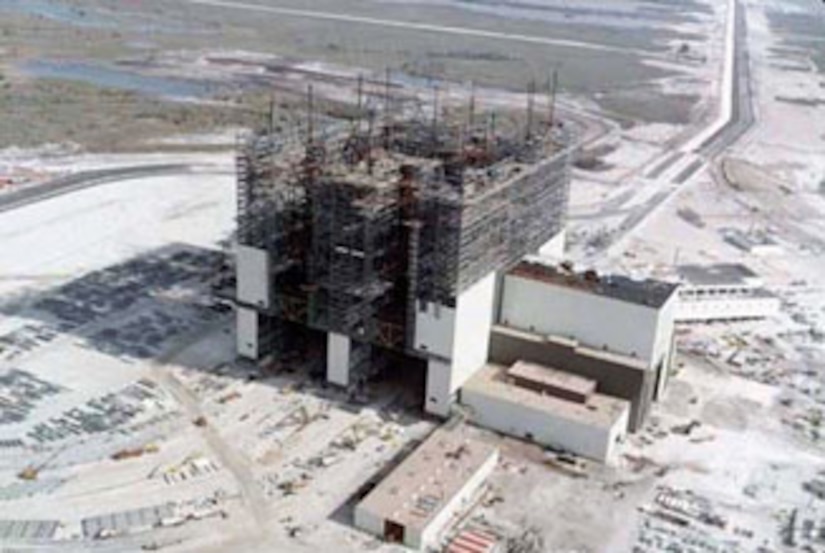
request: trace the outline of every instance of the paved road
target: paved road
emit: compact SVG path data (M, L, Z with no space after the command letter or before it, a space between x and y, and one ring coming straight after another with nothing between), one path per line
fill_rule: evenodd
M350 14L272 6L235 0L183 0L188 3L236 10L253 11L278 16L307 19L311 19L341 23L383 27L403 30L464 36L548 46L561 46L607 52L623 52L645 57L664 57L662 53L651 51L577 41L551 38L542 36L520 34L465 27L440 25L436 24L351 15Z
M573 220L604 219L621 215L625 217L618 229L603 246L587 255L589 262L617 247L688 184L693 178L717 159L732 145L740 139L753 124L752 90L747 42L747 29L744 9L738 0L731 0L732 17L729 21L728 32L731 46L726 53L727 59L724 71L723 82L727 90L720 99L720 116L677 151L662 153L662 159L646 177L654 181L657 188L643 204L632 205L633 197L628 198L619 206L614 202L599 212L578 217Z
M225 441L216 428L207 419L207 425L198 429L210 451L233 476L246 503L247 508L262 536L266 534L271 523L269 503L266 499L261 488L256 481L249 460ZM173 362L175 357L188 347L201 340L211 331L217 328L223 328L228 324L223 318L220 322L180 341L177 346L153 363L153 375L160 385L172 395L182 407L187 417L193 421L204 415L199 398L176 377L167 363Z
M154 164L85 171L54 179L45 183L6 193L0 195L0 213L23 207L30 204L61 195L104 184L152 176L185 174L191 172L193 167L187 164Z
M709 138L699 146L698 151L704 157L712 159L717 157L741 138L754 123L755 119L752 100L753 92L750 72L749 53L747 41L747 26L745 10L740 4L736 16L736 35L734 61L734 73L732 97L733 97L731 121L721 130Z

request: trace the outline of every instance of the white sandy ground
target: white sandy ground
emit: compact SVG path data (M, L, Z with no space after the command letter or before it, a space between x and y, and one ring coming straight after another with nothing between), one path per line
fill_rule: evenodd
M559 485L552 476L506 476L503 485L504 503L498 508L507 519L521 519L547 528L549 546L572 551L630 551L634 539L645 533L637 507L651 505L656 485L691 490L708 498L731 522L719 539L730 540L720 551L754 551L760 544L784 552L778 531L795 508L802 519L820 519L824 505L802 491L802 482L816 476L825 466L822 445L813 445L807 431L793 431L787 422L822 406L810 400L810 390L820 388L823 366L810 360L823 358L825 350L808 338L808 329L825 329L825 252L811 249L809 236L825 239L825 205L815 191L824 173L825 143L819 121L825 121L825 108L777 103L776 94L820 98L822 75L780 71L772 67L768 49L778 39L770 34L762 3L748 2L749 34L757 103L757 125L729 155L757 164L783 181L795 193L788 195L759 182L741 193L707 175L700 177L671 204L640 227L616 259L602 261L604 266L641 275L669 273L673 263L745 262L755 269L789 302L786 314L772 322L691 327L681 340L695 340L707 347L735 351L724 345L730 337L763 336L774 345L763 347L764 370L777 384L765 385L735 374L741 371L722 361L709 365L694 358L679 358L683 366L662 404L657 405L649 428L630 440L626 453L642 455L669 471L659 478L649 469L634 477L626 467L595 483ZM784 246L784 253L766 258L753 258L723 241L718 231L723 227L771 229ZM597 207L596 192L606 199L622 195L622 189L610 190L607 181L588 186L581 179L574 188L573 205L590 211ZM691 439L670 433L671 426L695 419L703 424ZM700 214L707 226L699 229L680 218L676 210L687 207ZM638 154L626 142L627 157L617 150L612 160L618 165ZM675 535L683 548L689 533L671 527L661 534ZM804 313L813 326L799 325L789 318ZM735 534L736 526L754 533L752 537ZM778 405L779 398L794 398L789 406ZM606 493L599 482L617 495Z
M718 2L707 5L713 10L713 14L693 24L694 30L705 38L691 45L698 55L693 66L680 68L680 75L659 82L663 93L697 94L700 98L691 115L691 123L687 125L661 124L635 124L629 128L615 129L590 146L596 149L606 146L613 149L603 160L607 167L596 171L575 170L570 197L571 234L576 240L570 253L574 257L586 252L587 238L616 228L624 219L629 209L645 201L653 194L662 191L672 177L692 162L693 158L687 154L657 179L643 178L654 168L669 157L675 149L687 152L726 121L730 113L730 99L725 97L724 91L729 87L731 65L730 60L730 21L727 17L731 2Z
M286 377L269 382L249 382L238 376L214 377L223 387L215 391L197 392L214 379L203 372L232 358L231 322L227 319L160 368L87 350L80 339L69 337L16 361L15 366L70 386L73 391L38 409L33 422L157 370L174 375L202 398L202 409L227 443L251 463L253 476L269 502L270 531L261 535L239 497L239 483L228 468L189 482L169 485L148 477L198 454L217 462L202 434L182 415L147 432L105 443L92 442L59 455L41 476L66 478L68 482L51 494L0 503L0 518L58 518L65 523L61 536L77 534L80 518L170 501L209 497L220 491L229 496L220 505L230 516L99 544L105 550L129 550L148 543L170 544L167 551L309 551L335 548L342 551L391 550L352 528L350 515L335 514L345 502L400 447L429 426L418 422L387 442L374 436L327 469L311 469L312 482L295 496L280 497L266 478L295 474L293 462L313 456L357 419L371 420L370 411L347 411L311 392L292 391L294 378ZM643 518L636 508L651 504L658 485L687 488L707 496L735 525L756 532L752 538L741 538L745 552L765 541L777 543L778 515L796 506L812 509L800 485L822 467L821 455L781 426L775 400L778 390L687 361L648 429L630 440L624 451L650 458L659 467L668 467L667 475L655 477L653 469L634 472L625 460L616 468L591 467L588 480L571 479L532 461L538 453L532 448L482 432L481 437L503 445L506 458L492 479L493 493L504 501L477 508L469 522L489 525L503 533L531 525L541 527L548 547L560 550L612 553L630 551ZM57 198L28 209L30 218L41 218L28 242L12 229L26 219L4 221L2 241L23 253L27 271L42 275L57 270L75 274L119 261L162 244L181 242L213 247L230 228L234 201L231 176L197 176L192 177L143 179ZM316 421L299 436L258 437L300 403L313 413L324 404L328 419ZM149 442L159 444L159 453L120 463L105 459L119 445ZM0 485L16 482L14 475L29 460L0 457ZM696 443L667 431L694 418L703 422L696 436L710 440ZM118 189L130 202L97 201ZM157 225L153 233L133 233L133 223ZM237 391L241 398L222 405L217 399ZM724 247L710 242L707 249L724 258ZM53 243L65 244L65 255L54 256ZM85 225L78 209L95 219L97 225ZM81 227L88 230L70 239L63 236ZM211 201L211 218L198 206ZM26 285L18 282L6 293L20 292ZM76 450L87 448L98 454L84 457ZM72 226L60 224L62 217L74 217ZM301 528L296 538L287 534L296 526Z
M639 256L651 265L671 262L678 249L682 261L699 260L747 259L745 254L723 242L717 231L720 227L757 228L775 228L777 237L787 244L786 253L775 259L748 259L765 270L773 266L772 275L786 282L809 277L819 281L823 272L811 271L811 275L795 273L798 265L823 270L822 257L808 253L796 222L808 227L808 235L822 235L823 200L817 190L825 172L825 138L818 122L825 121L825 106L810 107L776 101L777 95L814 99L825 97L821 87L822 74L786 71L774 66L777 60L768 49L781 45L780 38L771 34L765 12L766 7L760 3L748 3L747 11L757 118L756 126L727 154L729 158L747 161L762 169L775 180L771 182L755 183L743 194L737 194L718 177L707 173L695 180L695 185L684 190L666 210L652 218L636 235L642 239L625 248L637 253L653 246L655 257ZM698 229L676 216L676 210L686 206L700 213L708 221L708 228ZM781 184L793 193L787 194L776 190Z
M370 410L359 412L338 407L341 398L324 399L311 393L290 392L292 380L247 383L241 374L209 378L204 372L234 358L230 318L222 317L212 331L197 336L192 346L169 353L167 366L98 351L85 339L91 330L64 335L36 350L0 364L0 371L15 367L67 388L63 393L38 403L24 423L3 426L0 438L19 438L31 427L143 378L178 377L195 391L206 382L222 382L220 390L204 391L204 411L233 450L254 467L243 484L214 451L215 441L190 423L190 412L173 390L167 392L167 420L142 429L87 438L64 449L0 454L0 489L21 482L15 474L28 465L42 466L40 480L60 479L66 482L53 493L0 501L0 520L55 519L62 521L57 537L68 538L67 549L76 548L81 519L172 501L183 503L224 494L219 506L228 519L210 519L111 543L112 550L132 550L149 543L185 543L187 549L202 551L208 546L225 551L225 542L240 543L242 551L258 543L285 542L278 550L310 551L333 544L350 543L349 551L359 551L372 539L329 517L400 448L432 425L413 419L390 428ZM135 179L64 195L7 213L0 220L0 270L3 302L38 293L91 271L102 269L170 244L216 249L233 227L235 196L231 156L207 159L215 168L194 175ZM262 497L266 488L276 494L277 477L293 462L308 460L356 423L371 429L360 449L337 457L333 468L312 471L316 482L298 498L281 500L279 508L250 516L247 499L241 500L242 488L251 484ZM301 404L312 410L323 408L326 418L291 437L256 437ZM202 456L219 467L216 473L169 485L159 476L188 459ZM161 451L135 460L116 462L107 457L119 449L154 442ZM0 332L7 333L28 324L40 324L25 308L3 318ZM76 161L85 168L149 162L146 157ZM101 328L144 313L146 308L139 304L96 325ZM285 537L293 518L318 544ZM244 400L224 405L217 400L229 390L241 393ZM253 521L262 516L269 521L265 538ZM289 438L289 448L282 453L280 439ZM298 475L306 469L288 468ZM163 158L148 156L152 163Z
M672 436L643 449L644 454L668 463L687 464L695 468L666 476L660 482L714 496L729 507L733 516L759 530L750 547L769 539L775 549L784 551L776 536L786 514L797 508L800 517L821 517L823 504L800 491L802 482L824 468L825 460L821 446L811 445L809 430L792 431L788 421L803 421L822 405L812 391L821 388L823 347L810 339L809 331L825 330L825 252L820 243L825 237L825 203L817 190L825 171L825 143L820 122L825 122L825 108L777 102L776 95L813 99L822 98L822 74L782 70L768 48L780 45L779 38L771 33L765 11L780 5L746 2L757 118L756 126L728 153L728 158L748 162L765 171L766 177L752 179L738 192L725 183L717 170L698 178L669 205L640 227L618 257L604 265L641 274L668 274L673 263L743 262L756 270L787 303L780 319L765 322L691 327L687 338L709 348L730 352L725 337L744 337L753 344L756 334L770 341L754 359L767 358L764 370L747 365L742 370L762 373L776 383L764 386L730 373L741 371L724 362L716 362L713 369L686 358L687 367L674 382L666 400L656 410L668 424L672 416L697 418L707 424L706 433L714 439L701 445L681 444ZM780 253L765 257L751 256L725 242L719 232L722 228L766 229L783 245ZM700 215L706 226L700 229L679 217L678 211L687 207ZM779 397L792 401L788 406L779 406ZM697 397L696 406L684 398Z
M40 280L58 281L113 264L137 253L178 241L204 247L214 247L217 241L230 235L234 215L234 175L231 156L210 158L216 166L190 176L144 178L108 184L76 192L65 197L38 203L3 214L0 218L0 294L6 295L25 289ZM74 170L146 163L169 162L170 156L143 156L139 159L113 156L102 160L93 158L77 160Z
M344 409L338 398L316 389L295 390L298 377L286 376L254 383L233 372L222 377L208 372L232 358L231 322L227 317L157 366L88 349L81 336L65 336L0 368L15 366L68 386L71 390L37 407L31 421L41 420L142 377L174 376L193 394L222 441L248 464L257 490L269 506L254 517L239 495L247 484L213 450L214 438L190 424L188 406L177 396L171 401L177 412L169 421L128 435L95 439L60 454L44 468L42 478L65 478L67 482L52 493L0 502L0 519L51 518L63 520L62 537L76 534L82 517L162 503L207 497L221 491L229 496L219 504L230 516L96 544L101 551L129 551L154 542L168 551L394 551L352 528L350 514L341 505L403 446L426 432L431 423L401 416L395 424L375 423L374 409ZM690 490L707 497L730 522L724 532L694 525L726 543L720 551L754 551L764 543L781 552L779 530L784 516L797 508L802 519L822 520L825 506L804 492L801 485L825 467L822 446L786 423L809 406L808 390L817 386L822 374L777 376L778 384L759 384L723 360L679 356L681 368L646 429L627 441L623 453L647 458L652 465L637 471L627 457L616 467L589 467L588 479L572 479L536 462L539 450L480 431L480 437L501 444L506 456L492 478L492 494L503 501L481 504L469 521L513 533L531 524L540 527L549 551L621 553L632 551L638 537L669 536L685 545L687 531L669 526L651 533L639 508L652 506L659 485ZM777 103L772 97L789 82L808 95L821 75L781 72L771 66L767 49L775 40L768 31L762 4L750 0L748 7L758 105L758 124L730 156L761 165L796 192L789 196L758 184L740 193L708 177L698 179L627 241L625 254L607 263L637 273L666 272L673 262L745 261L788 301L782 317L771 322L691 327L679 340L725 350L731 338L769 337L774 345L760 345L768 370L780 375L825 353L803 335L807 325L790 320L801 313L821 326L825 305L824 255L803 247L806 235L820 234L825 205L811 193L825 162L825 144L812 122L825 117L824 109ZM231 155L205 158L217 168L193 176L137 179L70 194L0 216L0 300L47 287L173 242L213 248L231 231L235 207ZM772 227L784 245L783 254L762 259L750 258L720 239L720 227ZM354 452L321 469L296 468L295 462L312 457L357 421L392 436L369 435ZM193 456L204 456L220 466L216 473L172 486L150 477ZM643 144L638 151L625 142L612 158L618 176L640 164L660 134L643 136L633 129L626 134ZM312 422L302 433L263 434L299 404L329 417ZM165 161L169 158L140 156L67 161L62 169ZM297 473L310 472L312 481L294 496L281 497L269 479ZM18 481L15 475L31 458L0 452L0 488ZM113 450L150 441L159 445L159 452L126 462L108 460ZM574 189L575 204L593 209L593 190L613 194L610 182L598 182L590 189ZM676 210L689 206L702 216L707 226L698 229L677 216ZM0 321L0 334L32 322L24 311ZM702 423L689 437L671 432L672 427L695 419ZM233 391L241 396L225 404L219 400ZM263 533L255 521L262 515L269 523ZM1 437L24 427L0 427ZM777 402L788 396L794 400L788 407ZM750 537L735 532L738 527L753 533ZM35 460L51 454L31 452ZM62 549L78 550L76 541Z

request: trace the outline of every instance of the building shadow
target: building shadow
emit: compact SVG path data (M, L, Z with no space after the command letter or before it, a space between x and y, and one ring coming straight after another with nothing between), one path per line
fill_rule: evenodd
M304 342L278 363L257 364L236 359L234 340L234 313L230 298L234 284L232 267L226 251L176 243L149 251L50 288L28 292L0 300L0 317L14 317L24 322L0 336L0 366L13 370L22 365L27 356L49 347L57 340L68 337L79 346L131 364L148 363L167 363L190 370L299 391L329 401L336 407L358 413L367 404L387 412L404 413L417 412L416 396L420 383L412 386L403 379L379 378L365 396L333 389L325 383L323 368L326 358L325 343ZM30 392L31 382L23 377L21 386Z
M225 252L181 244L172 244L139 255L120 263L91 272L56 287L23 294L0 302L0 315L17 317L27 321L24 325L0 337L0 361L13 362L15 358L45 346L61 335L75 337L86 347L114 356L136 360L147 360L163 356L177 339L223 317L230 311L229 307L210 299L208 291L214 279L226 264Z

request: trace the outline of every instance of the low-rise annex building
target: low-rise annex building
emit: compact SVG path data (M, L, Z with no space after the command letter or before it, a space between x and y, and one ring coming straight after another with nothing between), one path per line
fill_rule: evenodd
M401 543L415 550L435 545L443 532L468 508L496 466L499 458L498 448L468 437L465 429L460 427L454 430L438 429L365 497L355 508L355 526L390 542Z
M779 297L767 290L762 279L750 268L742 264L725 263L712 265L683 265L678 268L678 274L682 283L679 293L679 304L676 313L676 322L707 322L745 320L769 318L778 314L781 304Z
M596 381L538 365L519 361L509 368L490 364L480 371L462 388L461 397L463 404L468 407L470 420L479 425L513 436L517 436L546 445L564 449L578 455L609 464L615 460L616 446L626 435L630 405L628 401L596 392Z

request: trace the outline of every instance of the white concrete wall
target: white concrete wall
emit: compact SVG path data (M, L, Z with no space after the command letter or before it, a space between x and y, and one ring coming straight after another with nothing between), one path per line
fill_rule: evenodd
M729 296L721 295L713 299L700 299L688 294L680 295L675 317L678 322L706 322L727 320L768 318L776 316L779 312L781 306L779 298L773 297L739 296Z
M351 341L349 337L336 333L330 332L327 336L327 381L335 385L346 387L350 385L350 365Z
M420 351L437 355L444 359L430 359L428 363L425 409L428 413L448 417L453 398L457 390L487 362L496 295L496 273L490 273L487 277L476 283L458 297L455 309L429 304L426 310L417 312L416 337L416 348Z
M404 538L404 545L415 550L420 550L426 547L437 547L440 534L448 528L451 523L465 511L496 466L500 457L496 450L466 482L462 488L439 512L422 531L418 532L415 528L405 527ZM378 513L373 513L360 504L355 507L354 522L356 527L373 535L383 538L386 518Z
M488 361L490 336L493 320L493 312L495 305L495 299L496 277L495 273L491 273L486 277L478 282L461 294L457 301L457 305L452 355L452 368L449 392L453 393L459 388Z
M354 523L356 527L373 535L383 538L384 534L384 529L385 519L382 517L366 509L359 504L355 507L354 516Z
M629 414L629 404L613 426L606 428L582 423L573 419L564 418L561 413L551 413L473 389L464 388L461 394L462 403L471 408L471 420L478 425L516 437L525 438L530 434L533 440L541 444L559 446L579 455L609 464L615 461L617 439L626 434Z
M423 305L416 306L415 349L423 353L432 354L445 358L451 358L453 350L456 309L427 302Z
M236 309L236 346L238 355L248 359L257 360L259 356L259 318L258 313L254 310L238 306Z
M268 253L264 250L238 244L236 251L237 297L240 302L265 308L269 308L271 304L270 267L270 259Z
M607 345L607 350L633 356L649 361L653 358L657 336L658 314L656 309L526 278L509 275L505 278L500 319L505 325L542 334L547 334L576 339L583 344L599 350Z
M425 542L425 538L431 533L427 531L432 525L432 524L422 531L415 528L411 528L406 526L404 528L404 537L403 544L407 547L413 550L418 551L422 550Z
M425 412L442 417L449 417L453 396L451 389L451 366L449 361L443 361L435 359L430 359L427 366L426 387Z
M671 351L675 347L673 337L675 330L675 317L678 304L678 295L674 294L669 299L658 311L654 349L651 360L651 366L655 369L661 366L661 373L655 395L656 398L661 398L667 386L670 374L670 363L672 359Z
M430 523L419 536L414 536L412 540L405 537L405 545L418 549L425 547L437 548L440 534L448 529L457 518L464 514L468 507L497 465L500 456L497 449L465 483L459 493L455 495Z

